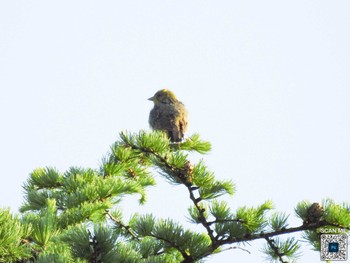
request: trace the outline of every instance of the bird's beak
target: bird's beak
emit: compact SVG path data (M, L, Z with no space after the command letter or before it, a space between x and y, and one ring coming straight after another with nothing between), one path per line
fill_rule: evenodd
M149 97L151 98L147 98L149 99L147 100L154 101L154 97Z

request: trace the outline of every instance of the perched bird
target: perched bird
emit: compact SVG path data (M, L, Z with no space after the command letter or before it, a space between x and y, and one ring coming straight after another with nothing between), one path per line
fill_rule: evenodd
M187 129L188 123L188 113L183 103L179 101L176 97L174 93L167 89L163 89L156 92L154 96L148 99L154 102L154 106L150 113L149 118L149 123L152 129L156 130L160 130L166 132L171 142L181 142Z

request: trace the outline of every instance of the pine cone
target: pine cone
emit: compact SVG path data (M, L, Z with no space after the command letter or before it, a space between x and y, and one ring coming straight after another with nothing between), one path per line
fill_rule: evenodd
M320 203L314 203L308 208L307 213L307 218L308 222L313 223L315 223L319 221L324 212L324 210Z
M187 161L185 164L184 168L183 169L184 174L186 177L186 183L190 184L190 186L193 182L192 175L194 167L194 166L191 162Z

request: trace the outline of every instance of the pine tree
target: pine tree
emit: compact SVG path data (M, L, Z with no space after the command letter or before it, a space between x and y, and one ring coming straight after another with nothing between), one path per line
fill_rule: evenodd
M197 134L181 143L172 144L163 132L141 132L137 134L120 133L120 139L112 145L109 152L98 169L86 169L74 167L63 173L53 168L41 168L33 171L24 186L25 199L18 215L11 215L7 209L0 209L0 262L105 262L200 262L210 255L220 252L230 245L238 246L259 239L266 240L265 252L269 261L292 262L299 256L300 242L286 234L302 232L306 240L313 245L315 250L320 250L319 228L350 230L350 208L348 204L337 204L327 198L322 204L303 201L296 205L295 211L302 223L297 227L288 227L288 215L276 212L271 201L266 201L254 207L243 206L233 211L227 202L218 200L222 195L234 195L236 185L230 180L218 181L202 160L193 164L189 158L190 152L195 151L201 154L208 153L211 147L209 143L201 140ZM192 223L201 226L202 230L198 232L184 227L174 220L157 218L151 214L140 215L135 213L130 220L125 220L122 211L118 207L119 202L128 195L139 195L139 203L145 203L147 187L155 185L154 172L159 172L168 182L187 189L192 206L187 209Z

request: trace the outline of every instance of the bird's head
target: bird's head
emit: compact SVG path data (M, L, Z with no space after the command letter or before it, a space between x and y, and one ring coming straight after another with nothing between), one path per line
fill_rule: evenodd
M163 104L167 104L176 102L177 100L176 96L175 95L172 91L166 89L162 89L162 90L157 91L154 96L148 99L148 100L153 101L155 105Z

